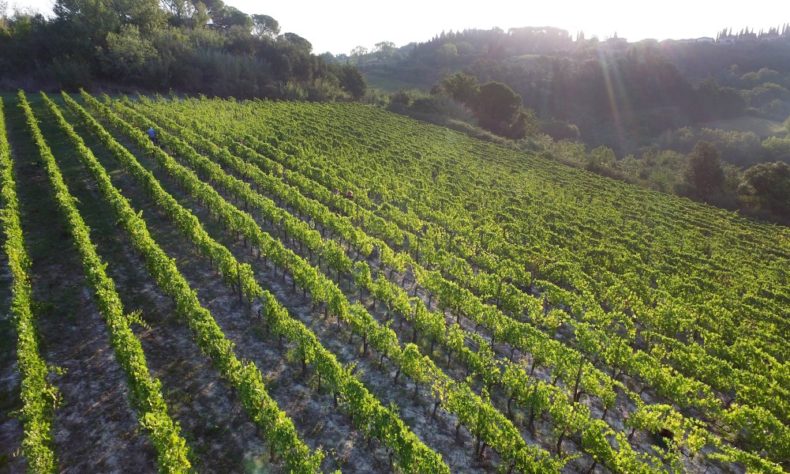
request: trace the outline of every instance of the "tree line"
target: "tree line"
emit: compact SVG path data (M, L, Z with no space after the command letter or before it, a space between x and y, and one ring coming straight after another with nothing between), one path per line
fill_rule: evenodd
M365 94L366 83L355 67L345 64L330 64L312 53L312 45L308 40L291 31L282 33L277 20L265 14L248 14L219 0L56 0L53 18L18 11L8 17L0 4L0 83L7 87L23 87L39 89L113 87L135 90L168 91L245 98L260 97L317 100L358 98Z

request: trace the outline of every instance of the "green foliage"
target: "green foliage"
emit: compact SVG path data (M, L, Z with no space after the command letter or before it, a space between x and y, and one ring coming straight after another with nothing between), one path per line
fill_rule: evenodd
M687 184L691 187L691 192L696 195L704 199L712 198L714 194L720 191L724 183L724 175L719 158L719 153L713 145L707 142L699 142L694 148L688 158L688 167L685 175Z
M253 22L252 30L254 35L258 37L264 37L273 38L280 34L280 27L279 22L269 15L257 14L253 14L251 18Z
M686 127L664 134L658 143L660 147L683 153L690 153L698 142L703 141L710 143L715 146L723 160L739 165L748 165L758 161L762 154L761 144L759 136L751 131L744 131L703 128L699 130L689 127Z
M107 45L101 57L104 71L111 76L139 78L146 65L157 57L157 51L150 41L142 38L138 26L128 24L121 27L120 33L109 32L107 36Z
M579 140L581 136L578 126L559 120L542 120L540 123L540 132L550 136L553 139L558 141L563 140Z
M638 159L634 158L630 160L626 156L621 165L629 174L647 182L649 186L660 191L668 193L674 193L683 182L684 178L683 173L687 163L687 158L683 154L668 150L649 150L642 155ZM630 163L634 165L629 172L629 167Z
M556 471L562 463L549 457L547 453L525 444L513 425L494 410L489 401L477 397L466 384L456 384L414 345L400 345L394 332L378 323L361 305L351 304L335 284L301 258L251 226L247 232L252 242L272 241L260 251L278 265L286 269L296 278L295 283L328 306L329 311L362 336L364 341L399 365L398 374L402 373L415 380L415 387L421 384L428 385L432 392L446 393L450 400L463 400L463 404L448 403L446 408L460 418L463 424L489 444L519 469L529 472ZM268 175L222 148L169 121L160 115L153 115L159 122L165 121L183 136L202 149L209 150L214 158L262 187L273 189L294 208L345 236L351 242L355 242L359 251L369 254L373 248L369 243L371 239L359 230L355 230L343 219L339 219L323 206L292 192L275 177ZM167 133L162 133L162 139L182 151L182 155L189 156L195 166L213 176L240 198L268 214L271 223L279 220L266 210L274 204L265 204L261 198L242 182L224 173L216 163L196 153L190 145ZM412 313L407 292L383 278L371 279L371 272L359 263L354 270L355 282L369 285L368 290L389 307L411 319ZM325 260L339 272L351 273L352 269L349 257L342 257L342 250L335 257L327 256ZM438 465L427 456L417 463L409 458L401 458L400 464L407 470L411 466L418 466L422 469ZM418 324L424 327L433 327L442 319L418 308L413 315L422 315L425 319ZM397 259L384 242L378 242L380 257L390 264L397 266ZM139 125L150 120L125 107L117 107ZM308 232L303 223L287 225L289 235L300 236ZM488 414L482 426L477 414L481 411ZM347 203L344 198L329 193L326 197L334 196L337 203ZM244 156L251 158L250 150L246 150ZM442 332L436 330L433 335L438 336ZM227 145L228 136L223 139Z
M740 81L749 86L757 86L766 83L780 81L781 76L777 71L766 67L763 67L756 71L749 72L740 77Z
M292 421L286 417L266 391L261 374L255 366L241 361L236 357L232 342L226 337L208 310L200 304L196 294L179 271L174 260L170 259L150 236L145 221L131 207L129 203L112 184L108 175L98 162L91 160L91 170L107 200L112 204L120 223L130 236L134 246L144 258L148 269L161 289L175 301L178 314L184 319L192 330L198 346L211 358L215 366L239 392L244 407L269 440L273 452L282 454L289 469L295 472L315 472L320 464L323 452L310 453L308 447L299 439ZM122 162L134 169L139 179L146 179L152 194L176 221L181 231L190 235L213 257L225 278L234 280L239 286L239 291L251 298L262 296L262 291L251 278L251 268L247 265L240 265L226 248L222 247L210 238L194 216L179 205L171 195L165 193L152 175L137 164L136 159L71 99L64 96L69 105L81 114L84 120ZM153 150L154 146L143 132L135 130L138 145ZM96 101L89 96L83 95L88 101ZM114 119L117 125L127 125Z
M768 457L776 459L786 458L790 453L790 429L785 425L771 416L768 410L761 407L744 407L736 405L727 414L727 421L735 433L747 450L756 451L769 447Z
M367 88L367 85L364 78L359 71L359 70L351 65L347 64L337 67L336 73L341 87L353 97L353 98L358 99L364 96Z
M207 218L228 236L243 237L252 255L263 259L328 318L353 335L361 353L373 352L395 370L394 380L433 400L433 409L449 412L475 439L475 457L495 450L502 470L556 473L581 454L612 472L678 471L690 457L741 463L749 469L778 473L787 454L789 410L780 315L785 291L786 236L779 227L760 225L686 200L648 192L562 166L547 158L492 145L359 105L189 99L105 99L105 105L83 93L93 116L68 96L63 99L150 196L158 209L234 291L259 307L267 332L288 342L289 359L316 373L364 437L376 439L391 453L395 471L448 472L447 464L407 428L394 406L384 407L317 339L256 281L255 267L243 264L204 231L201 222L169 194L102 123L145 152L172 184L208 211ZM162 291L172 297L196 340L231 384L287 471L313 472L321 465L321 453L311 453L298 438L289 419L266 394L262 376L254 365L237 360L232 347L171 261L148 235L144 220L128 204L98 163L71 138ZM605 167L640 167L615 160L613 151L602 146L586 154L583 145L563 142L555 149L582 163L591 158ZM387 323L347 296L346 285L369 296ZM453 99L440 95L408 97L412 106L428 108ZM155 123L162 146L151 143L142 130ZM647 159L672 161L681 155L657 151ZM581 452L562 456L565 440L573 440ZM525 443L524 429L539 433L540 445ZM442 370L438 361L467 371L463 376ZM423 291L412 297L404 284L407 280ZM390 327L393 314L399 327L397 333ZM638 433L639 450L630 445Z
M461 72L445 77L440 84L444 92L452 98L469 106L473 106L476 102L480 89L479 85L476 78L470 75Z
M54 79L63 89L72 90L91 85L93 81L90 64L81 58L67 57L58 57L53 60L50 66L49 71Z
M332 67L313 54L310 42L295 33L280 34L279 22L267 14L250 15L218 1L168 0L160 3L156 0L59 0L55 6L56 18L49 20L41 16L17 15L1 30L7 38L0 42L0 75L7 80L41 84L51 88L53 84L66 89L75 89L101 82L142 90L171 91L243 98L263 97L317 100L358 99L364 96L364 79L352 66Z
M482 126L493 131L506 132L512 124L521 105L521 97L505 84L497 82L489 82L480 86L479 93L475 102L475 110Z
M393 252L387 243L374 237L381 261L399 267L405 259L421 286L428 288L438 300L440 307L467 316L493 333L492 340L504 341L531 353L535 359L551 366L570 386L578 375L580 390L601 398L606 407L611 407L614 397L610 377L585 364L579 371L580 353L564 350L553 344L540 332L511 320L456 283L448 281L438 272L426 270L410 256ZM348 242L362 242L371 240L332 217L331 211L321 211L277 180L281 179L324 202L329 202L349 215L357 216L360 223L375 222L378 217L365 208L348 201L306 179L301 173L324 180L338 178L305 165L304 160L284 153L277 148L248 134L241 135L245 146L232 147L235 151L273 174L270 179L247 168L190 130L195 129L229 145L229 138L205 127L208 120L186 119L189 129L167 122L182 136L203 149L210 150L213 158L257 181L261 187L271 190L290 207L331 229ZM559 325L573 325L578 338L578 347L586 357L599 357L602 351L608 364L615 362L625 370L638 372L664 396L670 397L681 406L696 406L714 415L721 405L706 385L662 365L661 357L628 349L627 342L585 325L575 324L565 311L551 311L544 330L550 331ZM399 289L380 276L373 279L363 260L355 266L355 282L369 290L379 302L400 313L426 336L433 337L453 353L460 351L459 356L485 384L496 383L497 364L490 359L486 341L472 334L468 335L480 349L474 354L462 346L463 335L457 328L433 329L441 318L432 322L431 313L418 305L410 315L398 293ZM585 415L581 407L571 408L556 399L552 402L545 401L549 394L532 390L523 399L535 401L533 406L549 407L552 418L561 428L557 434L576 432L585 426ZM483 294L503 293L486 285L483 275L470 279L471 271L463 269L463 263L447 254L423 256L423 262L446 270L455 279ZM671 408L665 415L683 428L682 444L696 452L702 446L717 440L699 429L693 420L685 418ZM631 471L652 461L639 459L621 443L616 459L621 469ZM361 223L367 232L386 237L387 241L400 242L408 239L405 231ZM375 336L361 333L376 348L393 354L395 341L384 331ZM547 282L534 282L545 290L553 304L564 301L573 306L566 291ZM453 405L457 391L434 383L431 389L443 403L448 400L458 414L463 412L462 405ZM408 234L409 247L425 250L438 247L439 243ZM199 107L216 111L222 106L216 101L201 103L189 100L181 108L182 113ZM505 379L506 388L514 393L524 385L524 379L512 375ZM161 113L172 104L147 107L161 111L153 115L160 123L168 121ZM420 378L425 372L410 366L402 366L404 373ZM351 313L363 319L358 324L365 326L364 308L352 306ZM558 276L569 282L574 279L570 264ZM253 151L250 147L260 147L269 156L277 157L277 163ZM540 308L540 302L530 302L533 297L524 295L523 305ZM467 418L466 427L479 425L481 417ZM387 212L386 216L399 222L409 222L401 216ZM281 167L283 163L299 169L299 173L290 172ZM605 323L613 317L602 314L599 319ZM508 287L507 293L518 292L516 288ZM369 256L370 247L360 253ZM366 202L365 195L360 195L361 202ZM417 358L408 357L412 365ZM511 278L519 272L510 272ZM291 231L287 235L300 235Z
M441 33L430 40L405 46L383 57L370 54L354 58L372 86L392 90L405 86L438 91L437 82L460 73L506 84L521 96L525 109L534 110L542 122L542 131L557 140L574 139L583 141L589 150L602 145L613 149L618 157L634 156L626 170L619 164L594 170L601 174L673 193L685 166L663 169L654 163L632 163L657 152L657 147L688 154L699 140L711 141L721 153L721 160L742 167L781 159L759 142L775 132L775 121L784 121L790 113L790 55L787 50L790 39L787 28L764 33L744 32L735 36L724 35L721 42L647 40L629 43L620 37L605 41L578 35L575 40L567 31L555 28L514 28L508 31L493 29ZM716 204L733 210L736 206L734 188L728 185ZM456 45L457 56L448 61L443 54L447 45ZM515 131L509 133L500 127L495 132L503 136L519 136ZM449 87L444 93L463 102ZM446 125L447 121L431 120Z
M775 162L756 165L746 170L743 176L743 181L741 192L754 199L760 208L769 210L786 218L790 217L790 165L784 162Z
M30 471L40 473L53 473L58 471L52 434L53 413L59 402L59 391L48 380L49 369L40 352L33 304L30 271L31 263L26 249L22 227L10 146L7 140L2 98L0 100L0 196L2 200L0 219L5 237L4 246L11 275L11 291L10 312L14 320L17 336L17 361L21 375L21 410L19 417L24 430L20 448Z
M703 112L699 118L703 120L710 120L714 119L736 117L742 115L745 110L746 104L739 91L734 88L728 87L721 87L716 81L711 79L703 82L697 89L697 104Z
M601 146L590 151L587 158L586 169L594 171L599 171L605 168L609 168L613 166L616 160L616 157L613 150L607 147Z
M440 61L447 63L458 57L458 50L455 44L449 42L444 44L438 49L437 53Z
M376 351L396 367L395 381L408 378L416 393L432 394L435 406L452 414L475 438L475 456L492 448L505 468L525 472L556 472L574 457L561 456L565 439L580 440L585 454L613 472L651 472L679 466L681 454L736 459L756 468L776 469L769 460L782 460L790 434L780 429L789 414L775 329L759 324L775 311L783 262L764 264L761 254L783 250L782 234L685 201L645 192L529 156L352 104L325 105L192 99L166 101L105 99L106 106L83 93L95 115L148 154L181 191L194 197L229 235L242 236L253 251L285 276L330 318L354 334L362 352ZM206 234L200 221L162 188L157 179L90 114L66 95L64 101L117 158L174 226L241 296L259 304L268 332L287 341L294 361L317 373L364 436L377 439L390 450L395 468L409 472L448 472L443 460L408 430L394 408L385 407L255 280L255 271ZM176 300L178 312L192 328L197 342L239 392L243 405L289 471L312 472L320 465L320 453L310 453L299 441L289 420L266 395L261 375L254 365L238 361L230 344L169 259L148 236L145 225L75 135L72 140L116 215L162 290ZM627 425L647 437L670 430L671 434L647 452L633 450L628 434L591 412L590 406L610 409L625 396ZM351 302L336 282L354 285L409 327L396 333L360 304ZM522 419L527 430L543 419L551 427L553 452L525 443L516 421ZM437 365L434 344L467 371L468 378L448 375ZM163 148L151 143L142 130L155 122ZM493 405L488 392L506 395L507 409ZM412 279L424 294L411 297L402 284ZM614 154L602 147L590 154L604 163ZM646 386L662 404L644 403L641 394ZM406 165L415 171L407 183L397 172ZM264 233L255 218L264 220L276 231ZM536 367L550 374L550 380L535 376ZM739 245L721 245L734 234ZM346 153L327 156L340 145Z
M192 468L188 459L189 449L180 434L180 426L170 418L161 390L160 382L150 376L141 343L131 330L131 321L126 316L119 296L116 291L114 281L106 275L106 264L102 261L90 239L89 230L76 207L75 200L69 193L54 158L37 125L32 110L21 92L19 99L44 162L61 211L67 216L73 239L82 258L85 276L94 291L100 312L106 321L116 356L124 370L131 386L131 402L138 410L138 421L149 433L158 454L158 464L162 472L187 472ZM96 166L96 159L49 99L43 95L44 100L60 126L74 143L84 160L91 166Z
M506 85L501 83L490 82L480 86L474 77L463 73L457 73L446 77L435 87L433 92L441 92L452 99L468 106L474 113L481 127L501 136L517 140L537 131L537 121L532 111L523 109L521 105L521 97ZM449 115L446 111L447 107L441 107L439 100L431 99L418 106L424 110L416 111L436 115ZM418 108L417 102L413 108ZM432 110L427 109L432 106Z
M780 137L772 136L763 140L761 145L765 153L766 160L774 161L772 160L783 161L786 163L790 163L790 136L781 138Z
M531 355L529 360L549 369L570 400L581 395L598 398L610 408L620 390L639 407L641 397L618 381L622 371L672 404L652 411L660 414L640 430L676 429L672 449L659 455L675 464L678 448L692 452L730 452L727 419L736 420L739 411L718 396L737 392L737 397L771 412L761 414L766 427L787 418L780 351L775 327L757 322L777 312L783 261L773 263L785 237L773 227L748 223L734 215L573 171L541 158L528 156L364 108L322 108L308 104L224 104L220 101L188 101L147 105L159 118L171 114L188 127L175 128L178 134L203 149L209 146L199 135L233 146L231 135L245 144L229 148L272 174L259 184L277 195L287 207L311 218L348 243L376 241L376 258L395 268L404 265L439 307L486 329L495 344L507 344ZM447 336L436 339L469 367L476 380L491 384L488 353L480 339L473 337L479 359L462 348L465 335L448 321ZM558 439L583 425L582 408L559 408L538 391L525 393L525 399L550 408L547 416L558 424ZM361 272L359 285L372 285L376 300L392 309L402 307L395 288L389 288L384 279ZM628 451L619 435L617 460L623 471L633 472L640 463L652 463ZM469 402L453 398L459 391L434 384L432 393L462 413ZM403 316L430 334L438 335L424 310L416 306L413 316ZM333 217L331 212L300 198L305 194L346 216L364 235ZM776 461L787 436L761 438ZM342 158L323 156L339 144L357 152ZM738 296L753 285L775 289L762 296ZM406 164L415 170L406 183L394 172ZM564 310L547 311L545 321L533 315L544 303ZM234 166L225 153L215 149L210 155L227 167ZM336 122L358 126L365 134L350 136ZM331 189L354 189L353 201L334 195ZM383 330L375 347L394 350ZM558 326L569 337L559 344L550 332ZM751 234L751 238L771 241L764 247L735 236ZM273 130L261 138L259 120L270 122ZM216 125L233 116L248 117L231 125ZM546 303L519 288L537 288ZM680 414L699 410L705 422ZM776 466L762 458L761 467L776 470ZM503 382L510 391L524 382ZM363 309L354 307L352 314L364 319ZM518 286L496 283L518 278ZM600 363L610 367L611 374L596 369ZM479 416L464 424L478 427ZM598 452L591 440L587 449ZM653 350L641 350L642 341ZM379 139L388 146L376 148Z
M262 290L249 271L233 274L234 269L249 269L249 265L240 265L228 250L206 235L200 226L185 223L198 220L163 191L154 177L142 168L126 150L117 145L116 154L127 156L123 161L141 177L145 175L149 189L153 189L167 207L172 219L181 224L181 231L189 236L203 254L220 263L220 268L228 283L239 282L240 291L250 299L260 298L264 305L263 314L275 334L283 336L298 345L294 353L302 357L305 365L313 365L330 385L333 391L346 403L355 424L370 436L377 437L395 452L397 462L405 471L431 472L446 472L447 468L440 456L421 443L397 416L383 406L321 346L312 332L292 318L270 293ZM262 255L291 272L299 286L326 304L332 313L343 319L350 318L355 328L368 330L373 323L372 317L361 307L352 307L335 284L260 228L252 217L224 200L211 186L201 181L192 170L179 164L165 152L153 145L144 133L136 129L87 94L83 94L84 98L116 127L140 146L150 150L159 163L185 188L210 208L231 231L243 233ZM264 212L272 222L284 219L290 224L287 229L313 245L319 245L320 235L289 214L279 210L275 204L254 192L248 184L227 174L216 164L198 154L182 140L161 130L160 139L189 161L190 165L200 169ZM287 444L274 446L279 451L285 451L286 461L298 471L314 471L320 464L321 452L307 458L289 420L281 413L278 418L288 422ZM328 262L345 271L351 271L351 262L333 242L324 244L322 252ZM380 328L369 336L371 341L397 349L397 338L391 330ZM247 174L262 177L250 166L243 166L241 160L226 152L221 155L227 161L243 168ZM125 107L124 110L139 125L150 120ZM82 116L93 124L98 133L109 135L83 111ZM263 386L254 381L254 394L263 391ZM258 371L248 366L245 370L260 378ZM266 418L260 417L260 423L270 423ZM79 110L77 104L70 100L71 105ZM181 130L186 136L191 136L187 130ZM212 150L219 151L216 145L211 145ZM395 354L387 352L394 359Z
M532 110L520 108L505 132L504 131L503 136L516 140L524 138L529 135L536 133L538 129L536 116Z
M231 6L223 6L222 8L212 10L211 18L212 18L214 27L223 30L231 30L235 27L239 28L243 31L249 33L253 27L254 23L252 17L238 9Z
M109 33L118 31L122 25L132 25L137 27L139 31L146 35L165 25L166 17L164 12L160 8L157 0L56 0L54 7L54 11L57 18L73 27L78 34L86 34L94 44L101 45Z
M277 41L286 45L296 50L309 54L312 49L312 46L310 42L304 38L294 33L288 32L277 37Z

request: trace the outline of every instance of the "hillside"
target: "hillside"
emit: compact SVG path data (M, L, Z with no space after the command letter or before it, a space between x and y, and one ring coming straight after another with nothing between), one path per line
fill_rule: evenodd
M786 228L756 223L718 209L639 188L367 106L292 102L99 98L83 95L6 97L0 131L0 161L7 259L14 264L0 283L4 311L17 317L2 320L0 466L14 472L33 465L42 470L161 470L313 472L610 472L779 472L790 467L788 336L790 234ZM154 126L156 145L144 132ZM22 407L21 423L12 414Z
M356 65L374 89L371 95L379 100L388 93L388 110L483 137L493 133L492 141L512 140L514 146L527 150L544 150L560 161L607 176L786 225L790 218L790 25L767 31L720 32L716 38L631 42L617 36L603 40L550 27L533 27L443 32L429 40L397 48L393 43L379 42L371 53L356 49L353 56L335 56L336 63ZM692 170L698 144L712 156L704 172L715 184L707 187Z
M684 127L702 126L705 122L742 117L758 117L782 122L790 115L790 26L757 34L747 30L734 34L724 31L716 38L630 42L623 38L586 38L581 33L575 38L565 30L548 27L531 27L451 32L398 48L385 42L379 44L376 50L363 55L336 57L340 62L349 61L357 66L373 86L389 90L416 88L428 91L449 75L458 72L468 73L481 82L498 81L506 84L519 94L525 107L532 109L543 122L562 121L578 126L581 140L591 147L606 145L622 156L652 145L660 134ZM732 160L725 154L725 159L741 165L761 161L762 155ZM790 161L789 155L780 157Z

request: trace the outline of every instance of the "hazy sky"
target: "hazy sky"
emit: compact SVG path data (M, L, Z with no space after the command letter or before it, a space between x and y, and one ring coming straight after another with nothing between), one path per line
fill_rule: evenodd
M248 13L263 13L271 15L280 22L283 32L292 31L306 38L313 44L315 52L348 53L354 46L361 45L369 48L379 41L391 41L400 46L412 41L424 41L443 31L499 26L504 29L520 26L556 26L575 32L581 30L588 36L610 37L615 33L632 41L648 38L662 39L713 36L724 27L739 29L748 26L757 29L777 26L790 20L790 0L575 0L522 0L518 1L488 0L465 1L395 0L384 2L356 0L316 1L282 0L269 2L250 0L225 0L226 4L232 5ZM10 5L33 8L43 12L51 12L52 0L9 0Z

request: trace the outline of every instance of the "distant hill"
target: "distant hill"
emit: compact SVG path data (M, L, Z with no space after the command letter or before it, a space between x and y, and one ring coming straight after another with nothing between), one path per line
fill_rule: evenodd
M790 116L790 26L762 32L744 31L734 33L724 30L715 38L658 41L648 40L632 43L617 37L601 40L580 35L574 38L565 30L548 27L478 30L444 33L422 43L414 43L398 48L389 43L379 43L375 51L351 56L337 56L334 60L356 64L371 86L390 91L406 88L429 90L446 75L461 71L472 75L480 81L502 81L521 95L524 104L544 120L559 120L578 125L584 142L590 146L606 145L622 156L653 144L656 138L667 131L745 117L781 122ZM781 127L775 127L774 133L784 132Z

